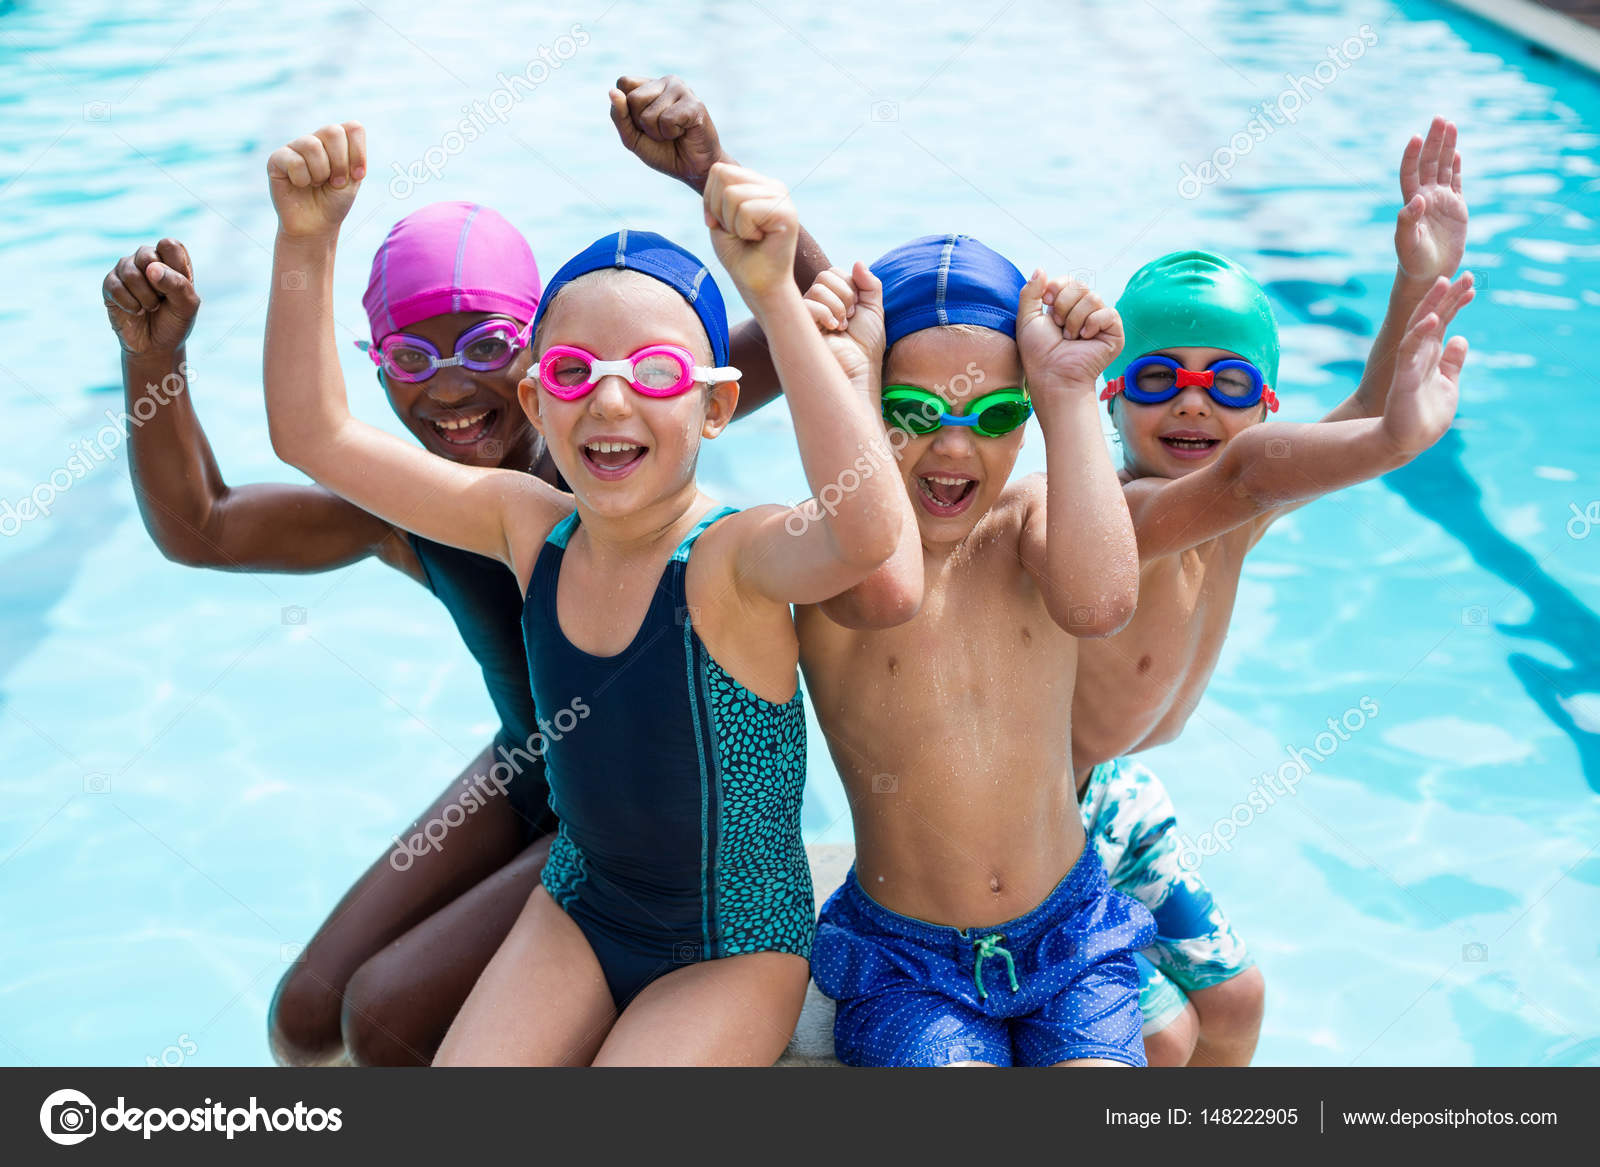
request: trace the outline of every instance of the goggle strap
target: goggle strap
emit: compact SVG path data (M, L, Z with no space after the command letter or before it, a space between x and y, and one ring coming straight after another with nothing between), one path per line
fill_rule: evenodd
M692 375L696 381L712 383L741 380L742 374L740 370L732 366L708 368L696 366L692 370Z
M1124 390L1125 378L1120 376L1108 382L1100 395L1099 400L1107 403Z

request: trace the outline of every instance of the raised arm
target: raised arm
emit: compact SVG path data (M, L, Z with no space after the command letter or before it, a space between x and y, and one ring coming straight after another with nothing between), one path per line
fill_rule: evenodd
M173 562L225 570L315 572L342 566L375 553L414 576L421 566L390 525L319 486L263 483L231 488L223 478L192 403L186 342L199 308L191 259L181 242L168 238L121 259L103 280L103 295L111 325L121 345L130 474L141 517L156 546Z
M822 272L804 297L809 314L858 396L867 402L874 417L881 418L881 379L886 343L881 283L864 263L857 262L849 273L836 267ZM911 619L920 607L925 587L924 557L917 520L909 505L903 511L901 532L894 554L864 581L819 605L833 622L847 628L867 630L891 627ZM902 482L897 465L891 463L873 470ZM893 434L888 435L892 449Z
M1124 488L1143 560L1173 554L1338 489L1379 476L1404 465L1441 438L1454 418L1467 342L1457 335L1444 344L1444 324L1438 314L1419 307L1402 339L1383 416L1306 424L1266 423L1251 426L1227 443L1217 462L1179 479L1138 478Z
M609 94L612 119L623 145L647 165L684 183L699 194L703 194L711 166L718 162L736 163L722 148L715 126L704 104L679 77L668 75L652 79L630 76L621 76ZM731 362L743 372L736 421L778 397L782 388L765 336L754 318L735 327L730 336ZM803 293L829 265L826 255L804 228L797 226L793 274L797 288Z
M1456 311L1472 299L1472 273L1464 273L1451 285L1448 280L1461 264L1467 235L1468 211L1462 191L1462 159L1457 150L1457 126L1441 117L1434 117L1426 137L1412 136L1403 154L1399 174L1404 204L1398 215L1395 234L1397 269L1387 308L1356 391L1328 415L1326 421L1380 416L1392 380L1398 351L1415 312L1443 278L1449 286L1449 301L1436 306L1446 327Z
M265 385L271 437L279 456L334 492L404 530L506 562L525 582L533 566L525 554L571 504L534 476L507 470L466 467L428 453L351 416L335 343L332 285L338 229L355 198L366 169L365 132L357 122L326 126L275 151L267 163L271 193L279 217L265 345Z
M1020 293L1016 334L1030 394L1045 438L1047 471L1044 498L1033 503L1023 523L1021 560L1036 580L1053 621L1067 633L1080 637L1109 636L1124 626L1135 610L1139 571L1133 530L1120 484L1102 435L1095 380L1124 347L1120 316L1085 287L1068 280L1050 281L1037 270Z
M894 462L881 419L851 384L821 337L792 279L793 253L798 227L794 205L782 184L722 162L712 168L705 195L706 218L717 254L768 337L776 367L789 400L803 467L815 497L797 507L766 507L752 512L734 564L736 584L747 593L786 603L820 603L861 581L892 555L910 505L897 475L882 472Z

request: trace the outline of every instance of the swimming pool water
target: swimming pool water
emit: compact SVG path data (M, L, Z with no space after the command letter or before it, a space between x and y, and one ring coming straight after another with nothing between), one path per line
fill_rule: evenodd
M806 223L837 262L870 257L915 234L956 229L978 235L1022 264L1075 273L1111 297L1138 264L1175 246L1211 246L1243 260L1270 285L1284 332L1281 418L1311 421L1352 390L1389 288L1397 158L1407 135L1441 111L1461 123L1479 298L1459 324L1472 343L1457 430L1411 468L1294 513L1253 555L1217 678L1181 741L1149 754L1195 840L1231 816L1237 834L1203 871L1263 966L1270 991L1261 1063L1600 1064L1600 852L1600 429L1585 386L1600 313L1600 84L1440 5L1390 2L882 5L814 12L772 4L516 6L485 26L423 3L297 4L292 22L259 7L178 0L145 17L106 3L0 5L0 257L0 397L12 430L0 463L0 503L47 482L120 406L116 342L103 324L99 283L115 258L166 233L188 243L205 303L190 349L197 403L230 482L292 477L268 448L258 378L273 222L262 173L270 149L328 119L366 121L375 160L339 261L340 323L356 329L368 257L393 220L431 199L474 198L497 206L527 233L546 269L617 225L650 226L705 249L696 201L616 145L604 92L618 73L678 71L706 98L730 152L790 183ZM266 1002L285 966L349 883L488 738L494 723L476 671L434 599L376 563L314 577L205 573L166 563L143 534L120 455L73 479L42 518L0 541L0 1063L264 1063ZM740 506L805 493L781 404L709 447L701 466L707 489ZM390 191L391 161L411 162L576 24L588 39L433 179ZM1303 83L1297 120L1250 144L1226 179L1182 197L1178 182L1352 36L1366 46L1321 87ZM805 824L811 841L848 840L848 811L816 732ZM1296 793L1258 811L1248 796L1297 749L1311 771ZM398 431L353 349L346 367L357 412ZM1036 428L1020 469L1043 468Z

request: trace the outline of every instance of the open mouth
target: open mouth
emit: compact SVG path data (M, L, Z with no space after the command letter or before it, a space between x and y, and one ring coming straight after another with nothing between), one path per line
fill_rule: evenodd
M617 480L625 477L636 468L648 452L648 447L625 441L609 440L588 441L582 448L582 456L587 469L597 477L604 480Z
M429 423L442 442L452 446L466 447L474 445L492 433L499 418L499 410L492 408L477 408L446 417L428 418Z
M1205 458L1221 444L1220 439L1206 437L1201 435L1163 435L1159 439L1165 449L1177 457L1183 459L1198 459Z
M977 493L978 481L970 476L955 474L936 473L917 476L918 498L924 508L932 515L942 518L953 517L960 514L970 506Z

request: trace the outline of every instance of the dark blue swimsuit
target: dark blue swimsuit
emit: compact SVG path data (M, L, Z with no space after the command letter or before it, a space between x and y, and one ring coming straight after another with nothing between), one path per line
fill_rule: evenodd
M689 554L698 535L733 509L724 507L703 519L675 550L632 644L614 657L596 657L573 646L559 627L556 598L562 558L579 516L572 514L552 531L537 560L523 610L523 627L536 702L551 732L546 757L552 805L561 822L542 876L544 888L581 928L595 953L619 1009L651 981L679 966L743 953L777 951L809 956L814 930L814 899L800 825L806 746L803 698L775 705L746 690L712 659L693 627L684 587Z
M554 829L554 816L549 806L544 757L529 742L540 732L530 685L528 663L521 628L522 602L515 575L500 561L411 535L410 542L422 565L428 588L446 605L467 648L480 665L487 690L501 722L494 741L496 759L512 767L513 773L505 793L523 826L527 841Z

